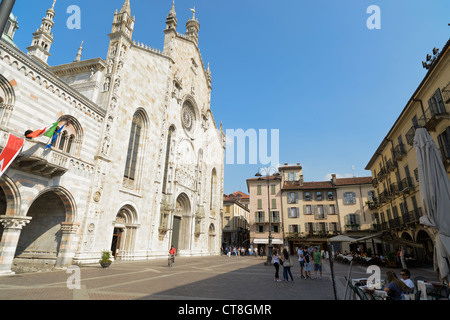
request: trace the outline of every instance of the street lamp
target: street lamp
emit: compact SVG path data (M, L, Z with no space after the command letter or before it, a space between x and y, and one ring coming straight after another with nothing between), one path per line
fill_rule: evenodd
M268 249L267 260L264 265L271 265L272 254L273 250L272 240L271 227L272 219L270 209L270 174L273 172L274 179L277 179L280 175L278 172L277 168L273 167L269 167L267 168L260 168L256 174L254 175L259 178L257 179L262 179L262 174L259 172L265 173L267 180L268 205L269 225L268 245Z

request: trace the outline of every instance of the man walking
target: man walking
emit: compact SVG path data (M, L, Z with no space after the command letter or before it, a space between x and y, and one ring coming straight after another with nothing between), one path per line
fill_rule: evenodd
M317 272L319 269L320 275L320 279L322 279L322 256L317 247L315 247L314 250L314 254L313 258L314 262L314 279L318 278L317 277Z

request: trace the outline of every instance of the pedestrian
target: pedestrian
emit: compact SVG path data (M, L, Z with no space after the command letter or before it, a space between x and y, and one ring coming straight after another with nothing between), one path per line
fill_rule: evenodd
M272 261L273 266L274 264L275 270L275 276L274 281L278 282L282 282L281 281L279 278L279 270L280 260L278 256L277 251L276 249L273 250Z
M298 259L300 266L300 272L301 278L303 278L304 280L305 276L303 275L304 263L304 255L303 251L301 247L299 247L297 251Z
M317 277L317 271L321 272L320 273L320 279L322 279L322 256L317 247L315 247L314 250L313 258L314 262L314 279L318 278Z
M261 246L260 251L260 257L263 257L263 249Z
M303 251L304 255L305 274L305 280L309 278L311 279L311 268L310 257L309 252L307 247L305 246Z
M258 255L258 250L256 246L254 249L254 256L257 257Z
M288 251L284 247L282 256L281 258L283 262L282 264L283 266L283 276L284 280L288 282L288 274L291 278L292 282L294 281L293 276L290 269L291 268L291 264L290 257Z
M403 269L407 269L407 267L405 259L405 251L403 246L401 247L400 248L400 261Z

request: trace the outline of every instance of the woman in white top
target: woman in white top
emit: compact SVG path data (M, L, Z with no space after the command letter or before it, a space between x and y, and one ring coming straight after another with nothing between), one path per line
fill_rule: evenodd
M277 249L273 249L272 260L272 262L275 268L275 276L274 281L281 282L281 280L279 278L279 258L277 253Z

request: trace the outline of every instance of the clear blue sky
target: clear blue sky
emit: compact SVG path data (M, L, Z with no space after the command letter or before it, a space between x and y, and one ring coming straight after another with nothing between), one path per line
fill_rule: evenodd
M179 32L185 33L185 24L191 15L189 9L195 6L201 27L199 46L205 63L210 63L213 78L212 109L218 127L222 121L225 129L280 129L279 162L302 163L305 181L319 181L327 179L327 174L335 173L341 176L353 175L352 165L356 176L371 175L364 168L425 75L421 63L434 47L442 48L450 37L450 0L341 0L337 1L273 0L175 0ZM125 0L57 0L53 43L49 65L57 65L73 61L80 43L84 41L83 59L106 57L114 10L120 8ZM172 5L172 0L131 0L132 12L137 17L133 39L162 50L166 17ZM53 0L17 0L13 12L18 17L20 29L16 33L15 42L24 52L30 44L33 32L38 28L46 10L51 6ZM245 179L253 177L261 164L234 165L225 165L224 192L247 191ZM81 8L81 30L69 30L65 24L70 15L66 12L68 7L74 4ZM381 30L369 30L365 23L371 15L366 12L369 5L377 5L381 10Z

